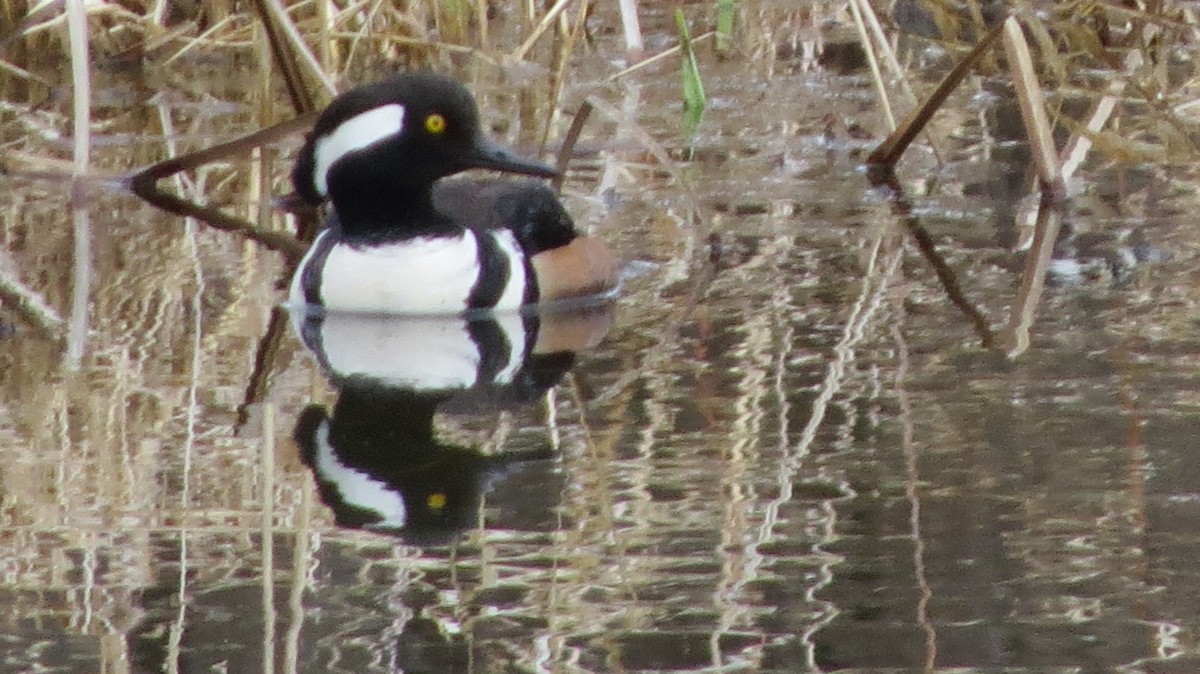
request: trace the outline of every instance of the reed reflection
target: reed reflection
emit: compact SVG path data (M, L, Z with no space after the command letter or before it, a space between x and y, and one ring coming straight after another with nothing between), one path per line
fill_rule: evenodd
M338 525L398 535L408 542L420 545L448 544L476 523L484 494L495 480L522 463L552 458L551 446L484 453L477 447L445 439L436 422L437 414L478 414L538 403L573 365L577 353L600 342L612 322L612 306L605 305L486 317L410 317L346 315L293 315L298 332L339 394L332 411L321 405L309 405L300 413L294 433L304 463L313 471L322 501L332 509Z

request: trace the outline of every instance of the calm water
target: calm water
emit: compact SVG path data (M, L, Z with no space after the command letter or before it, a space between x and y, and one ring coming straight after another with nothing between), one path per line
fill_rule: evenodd
M1200 420L1194 175L1182 166L1115 163L1097 154L1082 168L1066 211L1027 343L1007 328L1028 259L1028 164L1003 88L973 80L934 124L937 157L920 141L899 168L901 193L871 184L860 163L885 128L854 38L840 21L767 9L755 16L766 39L723 61L701 50L712 105L694 139L683 134L674 61L605 83L619 67L617 37L603 30L573 64L563 110L590 94L602 101L582 136L565 190L571 210L629 262L629 279L613 307L519 320L309 325L309 349L274 309L286 269L280 254L95 185L74 212L62 182L28 177L69 153L69 89L40 90L4 74L0 92L39 113L4 111L0 135L15 175L0 176L4 339L0 345L0 672L400 672L844 671L1189 672L1200 670ZM109 175L257 129L262 100L248 56L199 52L159 73L112 67L100 70L94 170ZM262 205L284 190L293 137L254 161L242 156L163 185L276 229L289 226ZM550 96L538 76L512 93L489 68L460 68L482 94L485 116L502 138L532 152ZM463 350L486 341L489 369L481 376ZM919 45L905 53L943 72L945 61ZM672 19L650 14L650 35Z

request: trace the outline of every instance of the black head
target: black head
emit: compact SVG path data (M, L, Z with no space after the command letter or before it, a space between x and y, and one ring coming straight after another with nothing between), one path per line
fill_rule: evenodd
M435 180L474 167L546 177L557 175L553 168L538 162L522 159L483 136L474 100L466 89L451 78L428 72L401 74L379 82L353 89L337 97L324 111L307 138L292 174L295 190L314 205L330 197L341 212L340 200L359 200L391 196L427 195Z

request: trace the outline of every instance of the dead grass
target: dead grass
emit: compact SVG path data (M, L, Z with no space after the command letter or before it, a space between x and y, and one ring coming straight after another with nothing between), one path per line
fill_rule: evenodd
M124 576L97 583L105 591L71 605L72 630L122 634L127 624L117 614L137 604L126 590L159 582L152 536L197 538L183 565L277 572L266 553L237 564L227 558L282 533L295 536L296 579L313 563L312 532L330 528L285 441L287 419L271 417L279 401L328 396L321 381L291 371L280 374L260 406L267 414L242 425L251 437L232 437L233 419L207 419L201 428L190 415L202 404L215 416L239 403L248 359L269 315L270 293L245 293L244 288L270 288L280 269L278 257L223 234L189 228L184 236L148 216L143 223L119 222L95 232L98 286L93 289L94 335L88 377L63 371L61 349L48 341L23 350L0 343L10 373L0 387L28 461L6 467L5 582L20 588L68 587L61 579L79 567L63 550L99 551L118 560ZM122 82L110 72L125 63L151 84L165 81L158 114L142 118L127 106L94 101L88 119L97 139L139 128L119 154L94 145L85 174L101 182L150 166L145 178L180 198L194 199L278 239L276 249L298 250L281 223L265 210L271 196L286 191L287 139L273 138L228 146L222 144L320 106L332 90L397 67L436 65L478 82L552 80L531 102L510 94L490 94L511 139L551 145L579 99L597 111L588 124L620 129L629 158L596 160L597 186L627 172L639 177L660 170L677 183L685 182L662 138L637 126L635 116L598 93L571 99L572 57L588 47L588 4L493 5L482 2L417 2L404 8L381 0L338 3L306 1L245 6L211 0L182 11L166 2L88 4L89 45L96 78ZM1043 83L1050 125L1093 144L1093 153L1113 160L1194 159L1199 76L1181 55L1196 45L1197 21L1184 6L1166 2L1153 14L1092 2L1079 22L1068 14L1020 16L1035 53L1027 70ZM549 549L563 564L545 613L559 618L581 604L595 615L572 613L575 624L603 625L618 604L576 601L595 586L627 586L659 569L598 566L589 556L613 537L612 502L621 486L612 461L629 437L643 438L636 454L647 456L672 433L673 380L714 374L684 370L676 345L705 320L702 302L662 302L686 279L697 298L707 290L686 254L701 251L692 233L705 218L688 209L665 210L663 229L686 243L660 246L665 281L649 293L663 338L632 356L594 398L617 422L596 423L594 402L564 395L561 404L571 486L562 509L579 525ZM30 15L26 3L0 0L0 104L0 146L8 169L70 173L72 110L68 84L51 64L71 49L57 9ZM743 485L741 474L774 469L758 455L769 400L785 400L791 321L813 309L791 297L782 283L793 238L781 236L770 254L717 280L778 286L778 302L740 309L747 360L738 371L738 424L715 442L725 463L710 476L727 495ZM5 206L0 245L21 251L22 271L35 270L46 306L70 307L71 238L53 188L27 190ZM743 61L747 72L769 77L784 46L799 47L820 21L845 21L836 2L799 11L745 2L740 29L723 58ZM880 233L869 248L871 265L836 355L821 382L822 405L863 384L852 357L868 327L877 331L900 256L898 242ZM977 5L964 15L945 7L931 19L943 43L960 55L984 33ZM730 502L692 510L720 522L726 550L769 530ZM635 547L653 538L654 499L638 499L621 543ZM823 419L817 416L781 464L780 505ZM908 110L893 61L908 70L901 50L879 59L878 87ZM89 204L99 212L130 212L104 193ZM480 558L502 559L502 544L479 537ZM155 519L130 537L122 516ZM164 472L186 476L183 494L162 478ZM911 40L884 20L887 41ZM226 266L201 269L215 248ZM633 382L648 371L653 390L639 391ZM84 629L78 616L94 609L99 619ZM643 408L652 417L643 429L632 427ZM47 332L63 319L42 311ZM1069 114L1076 100L1088 103L1086 114ZM399 568L417 567L414 560L392 559ZM879 35L864 14L864 35ZM1078 163L1078 142L1063 149ZM229 116L211 109L239 103ZM81 522L77 513L95 513L100 519ZM6 620L23 620L17 606Z

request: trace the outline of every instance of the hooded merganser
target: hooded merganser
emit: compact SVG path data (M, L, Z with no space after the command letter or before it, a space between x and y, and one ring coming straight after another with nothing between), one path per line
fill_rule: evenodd
M301 150L292 177L298 194L314 205L328 198L334 206L326 228L318 235L293 276L289 298L292 306L323 306L326 310L371 313L455 313L472 309L514 309L522 305L609 292L616 286L616 264L602 241L578 232L550 187L531 181L468 180L438 181L472 167L550 178L557 172L541 162L521 159L482 135L474 100L463 86L448 77L424 72L403 74L341 94L324 110Z
M612 303L583 307L539 307L537 311L504 312L486 316L414 316L303 312L300 334L339 394L333 409L311 404L300 415L293 434L302 460L314 473L321 500L331 508L339 525L396 534L413 544L432 545L452 542L460 532L477 523L480 503L492 483L517 466L555 456L548 448L507 449L492 456L443 438L434 416L487 413L519 407L542 399L573 365L576 353L598 344L612 323Z

